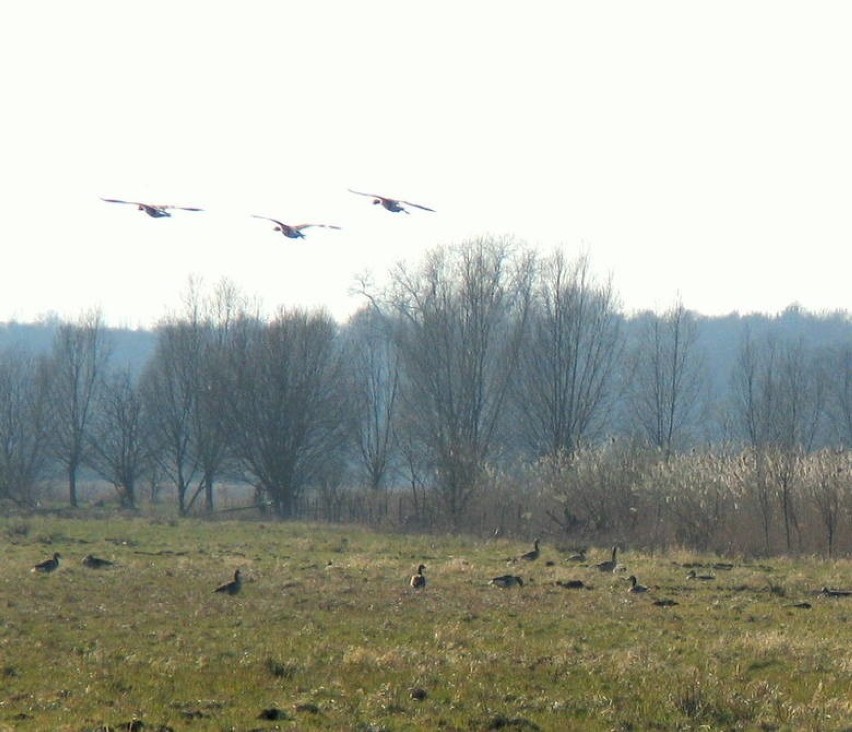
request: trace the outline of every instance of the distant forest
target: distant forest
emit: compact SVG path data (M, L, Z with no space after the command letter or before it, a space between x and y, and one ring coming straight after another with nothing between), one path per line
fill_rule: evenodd
M22 507L38 504L48 482L66 481L66 500L76 507L78 475L93 475L115 490L115 500L125 509L173 495L179 514L217 511L218 485L246 486L255 509L278 516L367 521L409 528L448 528L605 539L628 537L651 547L674 542L701 548L761 552L852 547L852 318L848 312L811 313L794 304L781 313L706 317L675 302L664 312L623 313L610 283L595 280L586 260L519 252L502 240L482 239L431 252L419 266L399 266L385 290L365 292L365 307L341 324L321 310L285 309L261 318L226 281L209 293L190 293L184 313L167 317L153 330L108 329L97 311L73 321L0 324L0 499Z

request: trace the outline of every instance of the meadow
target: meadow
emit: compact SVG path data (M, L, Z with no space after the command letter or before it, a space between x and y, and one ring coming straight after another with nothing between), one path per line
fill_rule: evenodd
M537 561L506 563L532 543L471 537L385 534L350 526L282 522L178 520L112 514L108 517L22 516L0 519L4 553L0 577L0 730L359 730L852 730L852 597L819 595L820 587L852 588L852 561L774 558L755 562L681 552L655 556L624 548L619 558L628 571L605 574L588 565L608 558L608 547L590 548L586 562L569 559L570 548L544 538ZM241 569L243 590L234 597L212 591ZM523 577L524 586L502 589L488 584L489 578L509 572ZM427 588L413 591L407 580L421 562L426 566ZM59 569L45 575L30 568L56 553L61 555ZM113 561L114 566L92 570L81 563L88 553ZM650 590L637 596L627 592L630 572ZM715 580L687 580L689 567Z

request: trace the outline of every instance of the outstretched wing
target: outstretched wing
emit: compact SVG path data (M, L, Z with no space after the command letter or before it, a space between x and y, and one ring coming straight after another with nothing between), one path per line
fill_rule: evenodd
M205 209L194 207L188 207L172 205L157 205L152 207L162 210L169 209L173 209L189 211L202 211Z
M354 190L350 188L349 191L355 194L365 196L382 200L392 200L377 194L373 194Z
M399 201L401 203L427 211L431 212L435 212L435 210L431 208L418 204L407 201Z
M270 221L277 224L279 227L286 228L290 228L289 226L280 221L270 217L260 215L252 214L253 217Z
M304 224L300 224L291 228L300 231L303 229L312 227L321 228L327 228L337 230L341 230L341 227L336 225L308 223Z
M140 202L123 200L121 199L111 199L101 198L102 201L107 202L115 203L128 204L142 206L147 205Z

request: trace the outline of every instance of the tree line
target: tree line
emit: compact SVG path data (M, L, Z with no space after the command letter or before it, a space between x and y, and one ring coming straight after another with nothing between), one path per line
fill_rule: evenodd
M816 348L802 338L744 331L726 373L712 373L699 341L698 317L677 300L662 314L645 313L628 333L612 281L593 276L588 256L539 255L508 238L483 237L430 251L419 264L397 264L381 289L362 283L365 306L342 326L322 310L280 309L268 317L226 281L206 294L190 287L181 313L164 318L156 329L154 351L141 367L115 364L110 334L97 310L58 327L46 353L9 346L0 351L0 498L27 506L39 500L45 476L64 473L70 506L79 504L77 484L81 470L93 471L113 487L122 506L136 507L143 486L175 492L178 513L215 510L217 483L238 481L253 486L257 506L282 518L299 516L306 495L381 494L401 490L411 499L406 513L456 528L467 526L491 499L493 519L513 496L528 495L531 514L558 533L641 535L643 541L720 542L720 509L746 494L767 551L781 526L784 549L800 545L806 514L815 516L834 547L852 511L848 448L852 442L852 338ZM706 495L687 510L698 473L708 480L717 469L715 504ZM603 467L614 453L629 454L637 474ZM748 482L722 488L721 476L737 473L750 465ZM615 486L592 466L620 480ZM832 474L820 456L832 457Z

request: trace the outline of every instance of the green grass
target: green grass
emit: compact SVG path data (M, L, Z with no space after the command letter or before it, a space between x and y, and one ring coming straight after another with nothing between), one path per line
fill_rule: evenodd
M652 591L642 596L628 596L626 579L571 564L546 541L536 564L507 568L505 558L529 549L527 544L451 537L382 535L351 527L282 523L32 518L0 519L4 553L0 576L0 730L96 730L142 720L145 730L316 729L343 730L645 730L649 729L838 730L852 728L852 598L821 598L812 593L824 585L852 588L852 562L774 559L769 567L739 562L712 582L687 581L683 562L713 560L692 555L648 556L626 550L620 558ZM239 566L244 574L243 592L234 598L211 592ZM525 587L503 590L487 585L488 578L509 571L525 577ZM59 571L44 577L28 570L56 550L63 556ZM427 565L428 588L415 593L406 582L421 561ZM88 552L116 561L115 568L88 570L80 562ZM592 589L568 590L554 582L582 578ZM652 605L661 596L678 601L673 608ZM589 562L601 561L608 551L591 551ZM269 709L278 710L278 720L258 718ZM412 689L425 691L425 699L412 698ZM811 609L792 607L805 599Z

